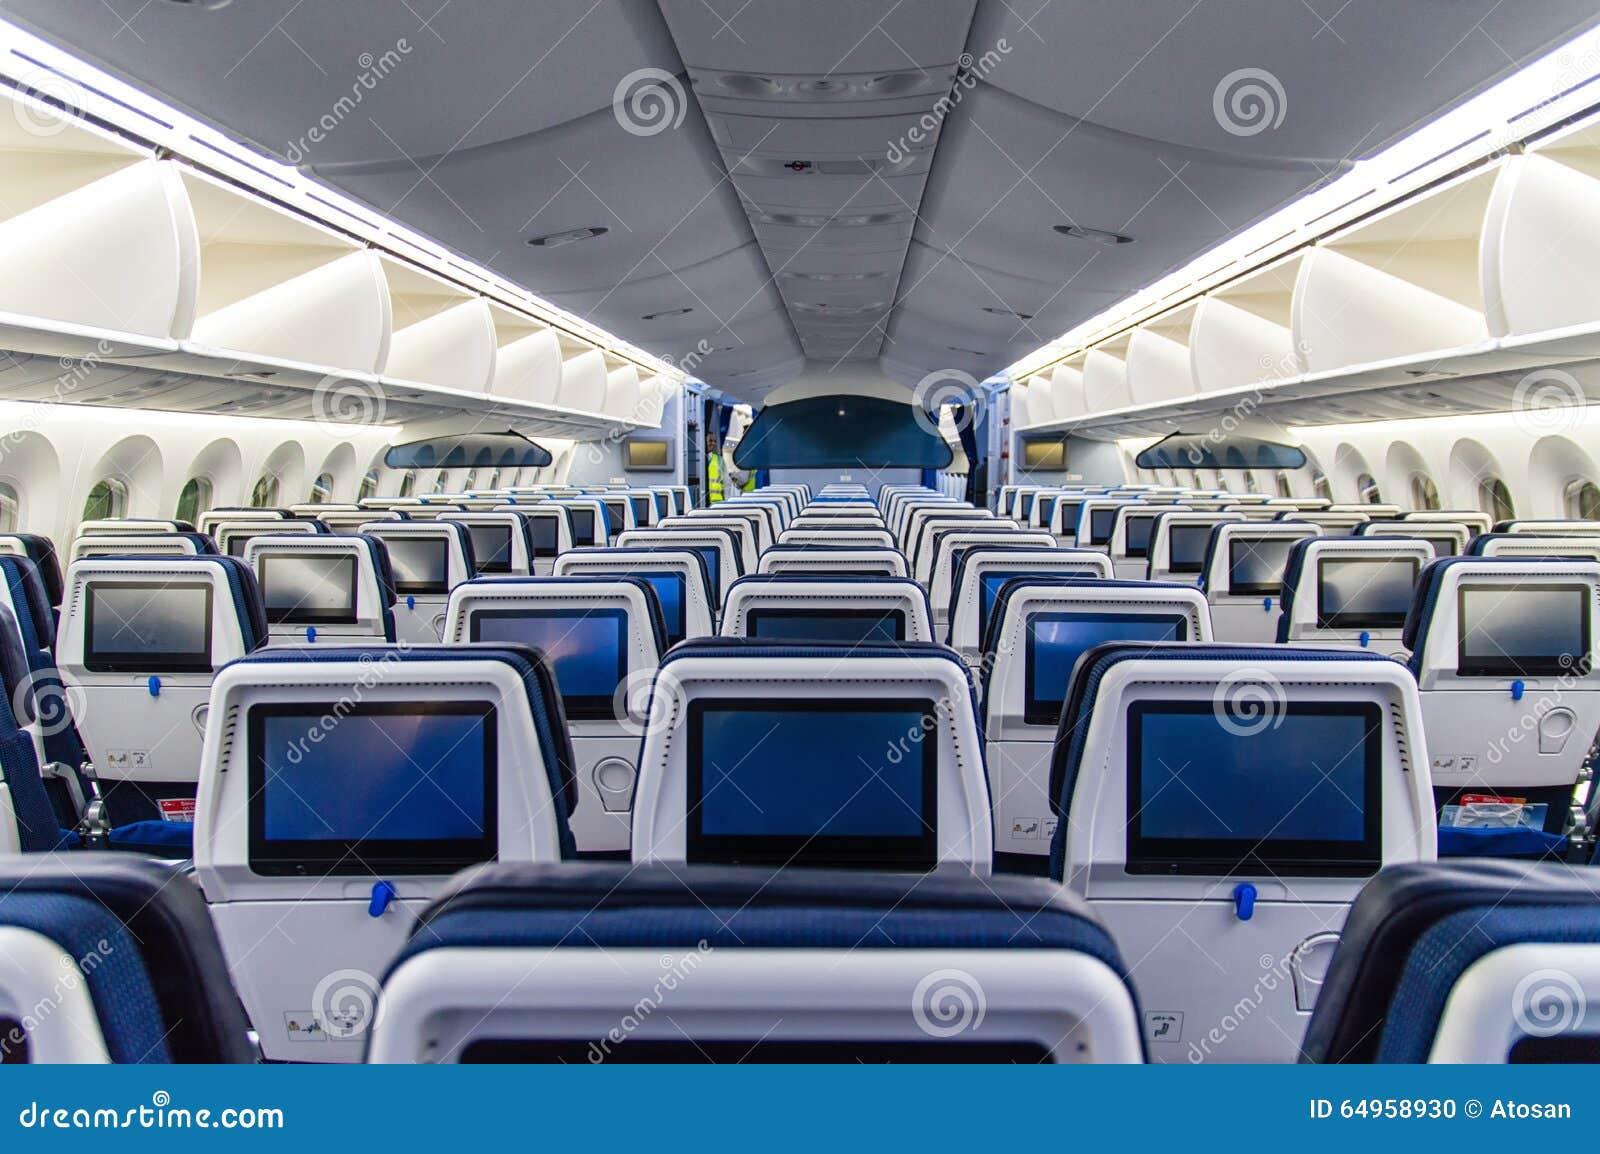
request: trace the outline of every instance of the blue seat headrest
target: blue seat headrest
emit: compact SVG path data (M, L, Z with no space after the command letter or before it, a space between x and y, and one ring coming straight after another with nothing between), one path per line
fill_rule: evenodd
M36 649L49 650L54 648L56 625L55 616L38 566L30 559L0 554L0 569L4 574L9 593L25 639ZM30 629L33 635L30 640L27 635Z
M56 941L69 956L77 958L114 1062L246 1063L253 1061L247 1023L202 895L169 867L125 854L75 853L56 857L28 855L0 859L0 924L21 925Z
M1093 646L1078 661L1066 694L1053 748L1047 797L1058 822L1051 848L1051 876L1061 881L1065 871L1065 841L1071 804L1084 754L1088 732L1100 689L1106 675L1120 663L1130 660L1181 662L1204 661L1242 665L1266 661L1314 664L1348 660L1386 662L1392 658L1369 650L1289 648L1193 643L1112 642Z
M7 535L22 547L26 557L34 563L43 582L48 602L52 607L60 607L64 592L63 573L54 543L48 536L23 532Z
M284 647L264 649L228 665L355 664L364 669L382 662L414 663L439 661L460 662L488 660L503 662L517 673L525 689L554 805L564 856L573 856L569 817L579 801L574 758L562 701L551 666L541 651L531 646L497 644L414 645L407 647L369 646Z

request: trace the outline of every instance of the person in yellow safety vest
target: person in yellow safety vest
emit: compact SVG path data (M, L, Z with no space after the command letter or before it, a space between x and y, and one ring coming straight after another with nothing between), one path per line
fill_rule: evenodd
M741 470L732 463L732 453L737 444L731 445L720 451L715 446L714 440L707 438L707 478L708 504L725 500L725 479L744 492L754 491L756 487L754 470Z
M721 454L716 448L714 440L708 437L706 458L708 503L722 502L724 498L722 461Z

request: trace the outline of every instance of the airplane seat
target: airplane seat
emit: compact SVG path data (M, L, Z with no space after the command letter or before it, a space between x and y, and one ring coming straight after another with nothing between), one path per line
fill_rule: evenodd
M829 545L852 547L868 547L889 548L894 546L893 539L886 529L869 527L825 527L813 525L790 527L779 534L774 544L780 546Z
M203 901L194 888L159 863L112 854L76 854L57 858L0 858L0 1019L20 1023L21 1029L0 1033L0 1063L248 1063L254 1060L246 1023Z
M903 578L909 576L906 558L898 549L878 546L859 547L839 545L779 545L767 549L759 558L757 574L801 573L810 575L841 574L869 574Z
M1358 647L1404 660L1408 650L1404 625L1421 570L1434 560L1433 545L1419 539L1384 536L1320 536L1296 541L1290 548L1284 571L1275 639L1280 644L1317 647L1338 646Z
M1156 581L1198 582L1204 575L1206 555L1210 544L1212 531L1218 524L1247 523L1241 513L1212 512L1196 509L1175 511L1157 510L1152 516L1147 553L1146 579Z
M980 687L991 797L994 812L997 865L1019 872L1045 873L1056 822L1049 796L1050 765L1063 706L1077 660L1097 644L1112 641L1212 641L1212 623L1204 596L1193 586L1029 574L1002 577L982 645L985 660ZM1091 553L1103 562L1105 554Z
M966 667L952 650L930 643L834 644L719 638L684 643L663 659L654 683L641 749L633 813L632 859L636 862L839 866L925 872L940 867L987 876L993 861L992 819L973 689Z
M383 1014L372 1035L368 1062L874 1062L901 1061L1136 1063L1143 1061L1138 1006L1118 947L1082 901L1040 880L702 866L593 864L581 866L497 865L463 874L431 905L383 982ZM613 1027L632 1014L639 1026L622 1036ZM674 975L668 999L657 997L664 975ZM660 1003L654 1014L636 1015L641 1002Z
M1508 1063L1593 1062L1600 1050L1600 907L1594 902L1600 871L1563 865L1482 861L1394 866L1367 884L1352 907L1302 1046L1302 1061L1314 1063Z
M117 556L158 556L215 554L219 551L214 541L204 533L139 533L123 535L97 534L79 536L73 543L69 552L69 563L88 557Z
M54 543L47 535L29 533L0 534L0 554L10 554L24 557L34 563L44 584L47 600L51 606L59 609L63 594L63 573Z
M1563 850L1574 797L1600 727L1600 675L1594 667L1596 609L1600 604L1600 563L1590 561L1459 557L1438 560L1422 570L1404 630L1429 734L1435 799L1439 808L1441 854L1538 855Z
M396 641L395 605L397 600L394 578L386 547L380 539L366 535L292 535L255 535L246 545L244 559L256 575L270 628L268 645L344 644L366 645Z
M959 551L950 585L951 594L947 614L947 643L963 655L970 665L979 669L985 657L984 640L995 597L1006 579L1023 576L1077 576L1110 580L1113 572L1107 554L1057 545L1043 548L1026 545L993 543L969 546Z
M0 605L0 686L4 691L4 701L0 701L0 856L21 852L45 852L77 846L79 839L72 827L76 825L82 807L58 806L40 766L46 764L38 727L40 719L31 671L12 613Z
M481 642L525 645L539 649L549 661L563 700L563 711L575 758L574 768L584 802L572 818L572 832L580 852L625 855L629 847L630 817L638 766L640 719L654 674L667 648L666 626L653 584L640 576L594 575L590 576L481 578L459 586L450 594L444 638L447 645Z
M29 680L32 695L44 717L40 724L47 785L59 816L70 825L69 814L80 814L93 791L82 767L89 759L68 694L63 687L57 659L60 612L51 605L43 571L31 561L19 556L0 555L0 574L5 578L0 593L0 607L9 609L31 672Z
M1052 534L1041 531L978 528L942 529L925 545L931 560L927 586L935 614L935 625L943 634L948 628L953 579L959 558L969 549L986 546L1016 546L1048 551L1060 548Z
M542 654L520 645L269 648L230 664L217 675L208 722L195 825L195 871L238 988L268 1060L359 1061L369 1016L350 1011L364 997L370 1012L376 975L404 942L424 904L460 869L489 860L557 862L575 853L568 818L578 802L572 751L554 677Z
M456 585L472 579L476 570L469 527L456 522L438 521L380 521L361 525L358 534L382 542L386 562L393 573L395 639L408 643L436 644L442 635L449 592Z
M1150 1017L1152 1056L1159 1061L1292 1061L1349 905L1365 881L1395 863L1435 860L1436 834L1427 750L1416 681L1402 664L1372 651L1149 642L1096 646L1078 662L1058 729L1049 791L1059 822L1051 848L1051 875L1088 899L1130 957L1140 959L1132 977L1144 1003L1166 1015L1166 1032ZM1215 1024L1231 1014L1239 1023L1232 1032L1193 1032L1187 1024ZM1248 1015L1231 1013L1242 999L1254 1007Z
M910 579L863 575L770 574L741 577L729 589L721 624L721 635L775 641L821 641L847 644L889 641L933 641L932 617L925 591Z
M666 649L688 638L714 635L714 610L711 598L710 572L705 556L693 549L674 550L661 547L614 547L577 550L562 554L555 562L553 576L566 577L602 575L639 577L650 583L655 590L662 613Z
M107 839L111 848L141 850L187 859L192 845L193 800L201 761L203 732L214 676L224 665L267 644L268 626L254 572L238 557L212 556L88 559L71 565L58 652L66 701L80 700L79 722L100 798L87 816L94 833Z
M1276 641L1284 573L1295 542L1321 536L1322 527L1290 521L1254 522L1223 523L1212 528L1198 582L1211 608L1212 627L1218 640L1241 643L1270 643Z
M1465 555L1491 557L1506 556L1530 558L1562 558L1600 560L1600 536L1557 536L1549 537L1523 533L1487 533L1475 537L1464 551Z

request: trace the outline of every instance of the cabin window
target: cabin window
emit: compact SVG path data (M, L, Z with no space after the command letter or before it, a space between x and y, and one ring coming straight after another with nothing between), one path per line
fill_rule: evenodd
M447 480L446 472L442 470L437 473L431 492L434 494L441 494L446 492Z
M1489 477L1480 483L1480 507L1496 521L1510 520L1515 518L1515 508L1509 489L1500 478Z
M1257 485L1257 479L1252 471L1247 470L1243 473L1244 491L1248 493L1254 493L1259 492Z
M15 487L8 483L0 482L0 532L13 533L20 529L21 519L20 497Z
M416 474L415 470L408 470L402 477L397 495L402 498L411 496L414 491L416 479Z
M1227 476L1220 471L1216 472L1217 486L1222 492L1232 492Z
M363 478L359 488L358 499L367 499L378 495L379 479L379 472L376 467L367 471Z
M1380 488L1374 477L1367 473L1360 473L1357 477L1357 488L1360 501L1369 504L1380 504L1383 500Z
M1440 495L1434 482L1424 473L1414 473L1411 480L1411 496L1412 508L1418 510L1437 510L1441 508Z
M496 489L500 487L501 471L497 469L491 472L485 487L489 489Z
M128 492L126 485L122 482L113 478L107 478L100 481L91 489L84 507L83 520L98 520L122 518L126 516Z
M1289 475L1286 471L1279 471L1275 477L1277 494L1281 498L1291 498L1293 494L1291 481Z
M326 504L332 502L334 486L334 478L331 473L325 472L317 477L312 485L309 497L309 503L316 504Z
M1567 518L1586 520L1600 520L1600 487L1595 482L1582 478L1576 478L1567 485L1564 494L1565 511Z
M1316 497L1330 502L1334 500L1331 484L1325 473L1319 470L1313 470L1312 476L1313 490Z
M178 520L195 523L199 514L211 508L212 494L212 485L208 479L201 477L193 477L187 481L180 493L175 514Z
M279 483L277 477L269 473L259 478L252 490L249 501L250 507L261 508L275 508L278 504Z

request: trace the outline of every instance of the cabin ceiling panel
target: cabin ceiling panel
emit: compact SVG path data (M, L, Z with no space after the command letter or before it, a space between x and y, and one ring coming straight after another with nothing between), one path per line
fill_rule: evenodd
M641 67L681 68L656 6L634 0L405 0L341 0L306 4L303 0L243 0L217 8L150 0L7 0L5 15L69 45L125 79L155 88L193 114L290 163L380 162L401 156L431 157L528 135L609 107L618 77Z
M981 4L970 43L975 52L1004 38L1011 48L990 82L1043 107L1134 136L1245 156L1353 160L1374 151L1434 114L1482 90L1526 61L1600 19L1591 0L1548 0L1516 4L1498 0L1311 0L1275 4L1258 0L1137 0L998 0Z

